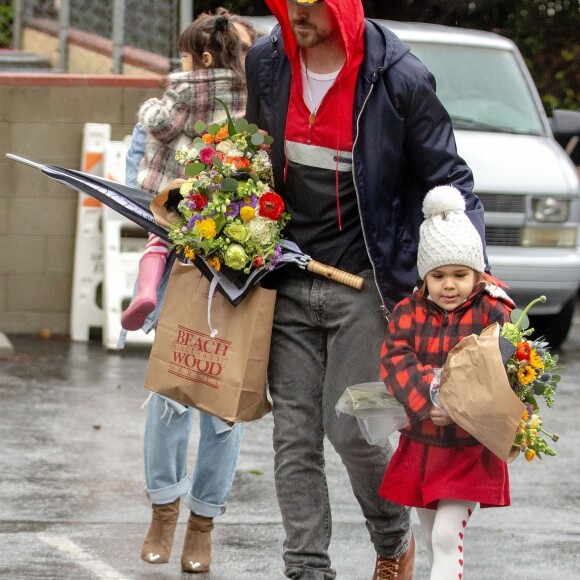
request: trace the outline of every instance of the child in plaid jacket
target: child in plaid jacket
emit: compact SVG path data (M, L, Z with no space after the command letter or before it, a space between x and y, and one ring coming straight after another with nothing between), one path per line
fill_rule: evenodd
M182 57L182 72L171 73L164 97L148 99L139 110L139 128L146 132L146 140L144 154L137 171L137 187L155 196L175 180L184 177L184 168L176 159L176 153L184 146L190 145L196 135L195 122L201 120L209 124L224 118L225 114L216 97L224 102L233 116L238 117L244 113L247 98L242 56L240 33L234 21L230 26L233 16L202 14L184 30L180 37L179 47ZM164 271L170 247L164 240L151 233L140 262L135 294L130 305L121 316L122 327L127 330L137 330L142 327L148 315L155 309L157 301L156 291ZM138 129L133 137L141 137Z
M389 500L416 508L425 537L431 569L431 580L462 579L464 558L463 549L464 530L475 507L505 506L510 504L507 465L451 420L434 396L438 384L439 370L445 362L448 352L464 337L479 333L488 325L507 321L514 304L485 271L483 246L480 236L465 214L465 203L460 192L451 186L441 186L429 191L422 205L425 219L421 227L418 254L418 270L423 283L422 287L395 306L381 354L381 376L390 392L404 405L410 424L402 430L398 447L388 467L379 494Z

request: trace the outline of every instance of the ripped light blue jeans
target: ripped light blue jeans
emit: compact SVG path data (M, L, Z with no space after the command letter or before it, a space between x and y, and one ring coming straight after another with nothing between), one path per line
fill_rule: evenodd
M150 502L157 504L171 503L183 495L188 508L200 516L215 517L223 512L232 487L241 445L243 425L238 423L231 427L217 417L184 406L153 392L148 400L144 440L144 458L146 489ZM148 317L142 329L147 333L157 325L170 273L176 254L172 251L167 261L165 271L157 291L157 307ZM200 435L193 477L188 477L188 448L194 416L198 416L200 423ZM123 348L126 331L121 334L119 345Z
M185 407L174 401L153 393L148 400L144 442L144 458L146 490L151 502L155 504L171 503L181 496L185 496L185 503L189 509L199 515L213 518L223 513L234 480L242 437L243 425L238 423L231 427L217 417ZM189 442L194 415L200 418L200 436L196 461L192 479L188 475L187 470Z

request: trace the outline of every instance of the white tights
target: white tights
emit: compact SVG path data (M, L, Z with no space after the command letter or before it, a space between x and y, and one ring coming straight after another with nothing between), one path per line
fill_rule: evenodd
M430 580L461 580L463 576L464 553L463 548L464 531L471 515L478 503L474 502L445 499L438 502L438 506L436 510L421 508L417 508L417 511L426 543L431 571Z

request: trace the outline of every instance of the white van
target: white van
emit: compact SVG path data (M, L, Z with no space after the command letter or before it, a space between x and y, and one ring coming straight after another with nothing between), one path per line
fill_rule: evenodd
M542 293L547 296L546 304L534 306L536 334L545 334L553 347L560 344L567 336L572 320L580 279L579 223L580 219L580 182L574 164L556 140L537 91L519 50L511 40L492 33L434 25L381 21L403 40L434 74L437 84L437 93L452 118L459 152L473 170L475 191L485 208L487 250L492 273L510 287L509 292L520 308ZM556 111L553 118L554 129L564 133L580 133L580 113Z
M561 135L580 134L580 112L556 111L552 120L547 118L537 91L519 50L512 41L494 33L435 25L376 20L395 33L430 70L436 78L438 95L450 114L454 127L459 152L473 170L476 193L485 207L487 252L493 274L510 286L509 293L521 308L543 293L548 298L545 304L534 307L535 335L544 334L553 347L559 345L566 337L571 326L580 279L580 183L575 166L554 137L550 120ZM276 22L272 17L253 18L259 33L267 33Z

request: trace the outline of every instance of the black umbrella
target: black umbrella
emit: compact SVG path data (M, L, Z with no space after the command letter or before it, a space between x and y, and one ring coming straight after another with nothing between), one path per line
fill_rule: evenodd
M156 223L150 208L152 195L141 190L130 187L120 183L79 171L52 165L42 165L12 154L7 154L6 157L37 169L47 176L75 190L80 191L96 199L146 230L169 242L167 229Z
M150 207L152 196L148 193L116 182L79 171L52 165L42 165L12 154L6 154L6 157L37 169L47 176L74 190L81 191L104 204L146 230L169 242L167 229L156 223ZM283 251L277 267L292 264L335 281L358 289L362 287L363 279L354 275L320 263L303 253L295 243L284 239L281 243ZM203 259L196 257L194 263L207 279L211 281L215 278L217 282L217 289L236 307L254 285L270 272L266 270L255 270L241 281L227 276L221 271L217 271L210 267Z

